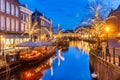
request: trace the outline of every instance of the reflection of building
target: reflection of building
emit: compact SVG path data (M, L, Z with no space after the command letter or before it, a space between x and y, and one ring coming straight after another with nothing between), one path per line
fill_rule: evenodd
M19 4L18 0L0 0L0 34L1 34L0 36L1 40L0 38L1 42L0 40L1 46L0 50L1 49L8 49L13 48L14 44L15 44L19 41L18 40L17 36L18 38L17 34L20 34L20 11Z
M35 10L35 11L32 15L32 23L38 22L36 23L38 23L37 28L40 28L41 29L40 34L43 35L44 34L49 35L49 32L44 29L45 28L46 28L50 31L52 31L52 24L51 20L46 17L41 13L39 11Z
M112 33L113 34L114 32L114 35L110 35L113 37L116 36L114 37L118 36L115 34L118 34L120 31L120 5L116 10L112 10L110 14L108 15L111 16L115 16L115 18L110 18L112 19L107 20L107 24L110 28L110 30Z
M26 7L26 5L22 5L21 7L20 5L20 14L21 22L21 26L20 30L22 33L26 30L30 29L32 24L31 23L31 19L32 11L28 10ZM24 37L25 41L29 39L26 39L29 37L26 35L24 35L25 39Z

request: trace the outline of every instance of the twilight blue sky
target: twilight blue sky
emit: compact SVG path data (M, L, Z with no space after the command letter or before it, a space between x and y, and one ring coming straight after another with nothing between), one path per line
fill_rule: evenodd
M90 10L88 5L93 5L94 3L94 1L100 2L102 5L102 7L101 16L103 12L104 13L108 14L111 8L112 9L116 9L120 3L120 0L21 0L19 1L23 4L27 4L29 9L33 11L36 9L37 9L53 21L53 25L56 26L58 25L56 24L60 24L61 26L61 28L68 29L76 29L74 28L81 24L82 21L88 19L86 18L91 17L91 13L92 14Z

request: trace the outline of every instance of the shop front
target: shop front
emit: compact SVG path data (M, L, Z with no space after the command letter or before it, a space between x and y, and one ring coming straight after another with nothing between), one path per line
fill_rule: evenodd
M3 55L3 52L5 56L7 52L8 51L18 49L17 47L16 49L16 45L23 42L28 41L29 41L29 39L27 35L23 36L19 35L10 35L6 34L8 35L0 35L0 46L1 44L0 49L0 55Z

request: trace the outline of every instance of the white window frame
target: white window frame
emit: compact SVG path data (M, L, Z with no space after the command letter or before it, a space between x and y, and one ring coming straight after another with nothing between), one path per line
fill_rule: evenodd
M0 11L5 12L5 0L0 0Z
M10 4L7 0L6 5L6 13L9 14L10 14Z
M10 18L8 16L6 19L6 30L9 31L10 31Z
M19 15L19 11L17 6L16 8L16 17L20 16Z
M21 31L24 32L24 24L22 22L21 27Z
M14 19L12 19L11 25L12 23L11 27L11 31L14 31L15 30L15 26Z
M14 12L14 7L15 7L12 3L11 8L11 13L14 17L15 13Z
M5 30L5 16L1 16L1 30Z
M20 31L19 30L19 22L20 21L16 20L16 32Z

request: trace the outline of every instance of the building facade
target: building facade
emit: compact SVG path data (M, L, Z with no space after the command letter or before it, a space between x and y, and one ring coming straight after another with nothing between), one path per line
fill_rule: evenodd
M17 44L19 39L17 38L18 36L16 35L21 33L20 30L20 14L19 1L17 0L0 0L0 51L4 50L5 49L9 49L14 47L14 44Z
M106 21L108 26L110 27L110 33L113 33L111 34L110 35L111 38L115 38L119 36L120 38L120 5L116 10L112 10L110 14L108 15L110 16L114 16L114 18L111 18Z
M37 28L41 29L40 30L40 34L38 35L41 35L42 38L48 36L50 37L52 30L52 21L46 17L41 13L39 11L35 10L35 11L32 15L32 23L34 24L36 21L38 23ZM44 35L44 36L43 37L43 35Z
M1 52L13 49L15 48L16 44L24 42L29 40L28 35L29 34L22 35L26 30L31 28L31 19L32 11L31 11L24 6L21 6L21 5L18 0L0 0L0 52Z
M27 30L31 28L32 23L31 20L31 16L33 12L26 8L28 7L25 5L21 5L20 8L20 18L21 20L20 31L23 33ZM29 39L28 34L23 34L24 36L24 41L28 41Z

